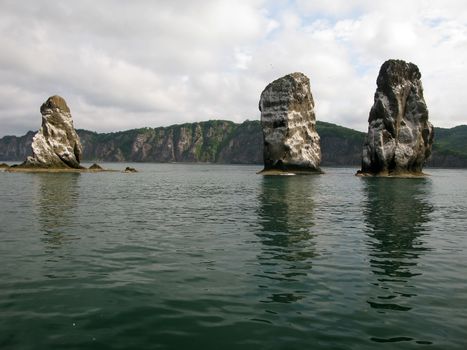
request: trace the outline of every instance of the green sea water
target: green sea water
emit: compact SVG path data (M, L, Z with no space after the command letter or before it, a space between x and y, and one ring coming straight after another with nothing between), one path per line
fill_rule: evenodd
M357 169L328 168L325 175L266 177L255 174L261 168L253 166L189 165L183 164L132 164L140 173L54 174L25 174L0 172L0 349L424 349L466 349L467 339L467 170L426 170L432 175L423 179L358 178L353 175ZM123 169L123 164L104 164L109 168Z

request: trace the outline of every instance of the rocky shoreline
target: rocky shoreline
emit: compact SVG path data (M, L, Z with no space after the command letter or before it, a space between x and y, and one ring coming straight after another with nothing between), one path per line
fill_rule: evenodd
M125 172L123 171L116 170L110 169L99 169L77 168L46 168L22 167L18 167L10 166L12 167L4 168L4 172L19 173L88 173L111 172Z
M3 162L0 166L0 171L8 172L13 173L93 173L112 172L131 173L135 173L140 172L134 168L127 166L124 170L109 169L103 168L100 166L95 167L98 164L94 164L88 168L83 167L77 168L55 168L33 167L27 167L18 165L14 165L10 166Z
M431 175L423 172L416 173L412 172L400 172L396 173L392 172L381 172L376 174L365 172L361 172L359 169L355 175L359 177L366 178L370 178L374 177L381 178L403 178L412 179L429 177Z
M108 162L127 163L200 163L223 164L262 164L263 147L260 120L249 120L239 124L228 121L210 121L193 123L156 128L146 128L101 134L79 129L77 131L83 146L82 162L91 163L95 162L104 163ZM317 120L316 126L320 139L322 156L321 167L350 167L361 168L361 149L364 143L365 133L337 125ZM427 161L426 168L454 168L463 169L467 168L467 141L467 124L450 129L434 128L435 138L431 158ZM6 136L0 139L0 162L19 162L30 156L33 131L21 136ZM194 140L185 130L196 130L198 126L202 130L200 139ZM199 149L199 153L192 153L191 149Z

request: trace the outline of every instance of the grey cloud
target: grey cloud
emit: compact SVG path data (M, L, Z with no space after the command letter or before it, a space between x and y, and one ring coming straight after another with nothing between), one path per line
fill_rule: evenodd
M467 77L463 69L467 53L459 41L467 31L463 21L456 18L461 4L453 0L451 9L444 1L437 7L418 0L410 3L419 12L398 18L396 22L413 32L413 43L402 33L395 36L391 22L395 15L399 1L385 3L362 0L344 6L338 11L327 1L278 3L274 1L222 1L218 0L200 1L54 1L50 0L20 1L1 0L0 9L0 136L13 133L21 134L40 125L39 105L51 94L61 94L72 107L76 127L100 131L106 131L219 118L241 121L260 117L257 107L260 92L269 82L290 72L302 71L310 77L317 105L317 119L365 130L379 66L388 58L404 58L418 63L422 71L426 97L436 125L449 126L465 122L463 112L466 108L460 89ZM424 21L426 13L439 19L435 22Z

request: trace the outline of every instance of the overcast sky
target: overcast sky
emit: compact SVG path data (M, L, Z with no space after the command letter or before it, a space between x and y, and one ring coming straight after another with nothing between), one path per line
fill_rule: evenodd
M261 91L271 81L292 72L301 71L310 78L318 120L335 123L366 132L368 114L373 101L377 74L382 63L391 57L414 62L420 69L431 121L435 126L448 127L467 123L467 6L465 0L384 0L298 0L294 1L240 0L166 1L146 0L134 1L86 0L60 1L34 0L28 1L0 0L0 137L8 134L21 135L30 130L38 130L41 121L39 106L51 95L58 94L65 98L72 112L75 127L98 131L115 131L146 126L153 127L212 119L225 119L239 122L249 119L259 119L258 102Z

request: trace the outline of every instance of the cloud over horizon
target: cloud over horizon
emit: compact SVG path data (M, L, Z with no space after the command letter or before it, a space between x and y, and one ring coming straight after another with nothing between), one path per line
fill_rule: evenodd
M449 127L466 123L467 99L463 97L464 83L467 79L467 8L461 0L426 0L378 2L366 0L346 1L272 1L262 0L152 1L122 2L109 0L60 1L45 0L25 1L0 0L0 137L9 134L21 135L40 126L39 106L50 96L57 93L65 98L71 109L76 128L98 131L114 131L147 126L152 127L212 119L226 119L238 122L259 118L258 103L260 93L268 83L288 73L300 71L309 76L316 105L316 119L365 131L376 85L376 79L381 63L390 58L404 59L419 65L431 122L436 126Z

